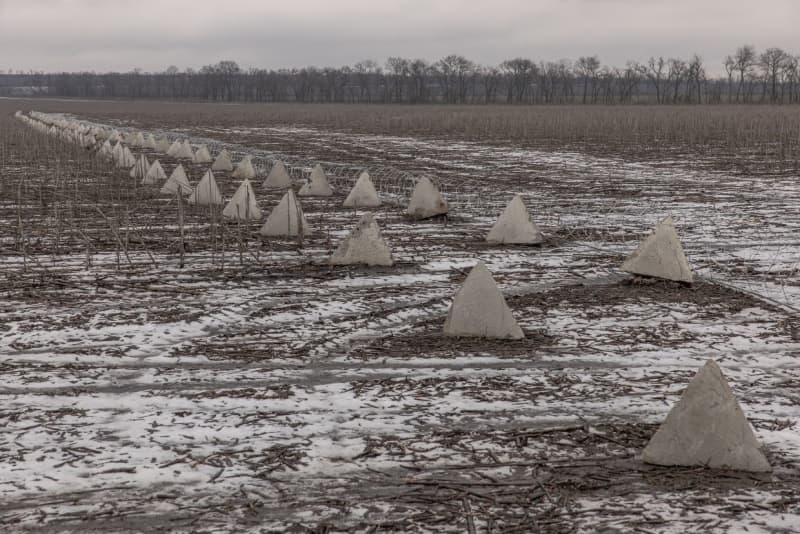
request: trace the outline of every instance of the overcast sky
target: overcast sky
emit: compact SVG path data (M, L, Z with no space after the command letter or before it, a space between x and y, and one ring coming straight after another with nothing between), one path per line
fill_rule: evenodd
M582 55L598 55L603 63L622 67L628 59L644 60L653 54L688 58L694 51L703 56L710 72L719 72L722 58L743 43L752 43L760 50L775 45L800 55L800 0L332 0L0 0L0 69L60 71L128 71L138 67L146 71L160 71L171 65L196 68L225 59L233 59L243 67L340 66L371 58L382 64L389 55L434 60L455 52L483 64L497 64L504 59L521 56L537 60L574 59Z

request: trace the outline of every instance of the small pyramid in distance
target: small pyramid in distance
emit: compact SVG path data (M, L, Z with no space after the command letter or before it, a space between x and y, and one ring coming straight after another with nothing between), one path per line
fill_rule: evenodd
M171 145L168 139L164 137L160 137L156 142L155 150L160 153L167 155L171 155L169 153Z
M367 213L361 217L357 225L340 244L330 259L330 263L334 265L343 265L362 264L372 266L391 266L394 262L389 248L382 236L379 226L371 214Z
M257 204L255 194L249 180L245 179L242 183L226 206L223 211L223 216L230 219L243 221L250 220L260 220L263 215Z
M295 195L293 190L289 189L278 204L271 213L260 230L260 235L279 237L277 236L290 237L297 236L301 230L304 235L310 234L312 230L309 226L304 216L302 208Z
M344 202L343 207L355 208L364 207L377 207L381 206L381 201L379 196L367 171L362 171L360 175Z
M213 175L212 171L208 170L192 192L187 201L191 205L206 206L221 205L223 201L222 197Z
M279 189L291 187L291 179L283 162L278 160L273 166L269 174L263 183L263 187L266 188Z
M190 143L189 143L188 139L181 144L177 151L175 155L176 158L185 158L194 161L194 153Z
M179 140L176 139L169 147L166 152L166 154L173 157L177 157L177 155L179 152L182 146Z
M298 196L324 196L322 197L332 196L334 192L330 185L326 175L320 164L317 164L312 171L308 182L302 186L298 192Z
M725 469L755 472L766 472L772 470L760 447L751 427L721 370L714 360L709 360L697 373L643 451L642 460L646 463L668 466L701 466L716 469Z
M524 334L512 314L491 273L483 262L478 262L473 268L456 294L448 313L444 328L444 334L448 336L493 338L508 339L524 339Z
M407 210L407 214L416 219L424 219L448 213L448 205L437 188L428 177L424 176L418 180L413 191Z
M150 166L145 176L142 180L142 183L150 185L155 184L167 178L165 173L157 158Z
M193 162L197 164L204 164L212 162L212 158L209 152L207 147L203 145L197 150L193 157Z
M215 172L223 171L228 172L232 171L234 167L233 166L230 156L226 149L223 149L218 155L212 165L211 170Z
M130 177L139 180L143 180L146 176L149 169L150 165L145 155L143 153L136 162L130 172Z
M621 267L623 271L639 275L689 283L693 283L693 275L685 255L682 245L673 225L672 217L665 217L640 244L638 248L628 257Z
M252 179L256 177L256 172L252 164L251 157L246 155L236 166L236 167L232 174L233 178L242 179Z
M174 194L181 190L183 194L190 194L192 190L183 166L179 164L173 171L162 187L160 192L166 194Z
M541 232L537 225L531 221L529 214L520 194L516 194L509 203L492 228L486 238L487 242L491 244L513 244L526 245L541 244L543 240Z

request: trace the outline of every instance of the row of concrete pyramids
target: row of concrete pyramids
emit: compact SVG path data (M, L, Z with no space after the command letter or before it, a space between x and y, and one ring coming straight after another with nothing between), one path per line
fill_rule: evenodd
M740 406L717 364L711 359L696 375L645 448L642 457L645 462L661 465L699 466L759 472L769 471L770 467ZM444 326L444 334L452 336L472 336L519 339L524 336L491 273L480 261L470 272L451 304ZM671 219L667 218L659 224L622 266L627 272L692 283L692 274ZM392 265L391 253L372 214L366 214L329 260L334 264L364 263L370 265ZM501 215L487 237L489 243L536 244L543 242L541 232L531 220L521 197L517 194ZM212 172L234 170L229 157L224 150L195 189L191 188L182 166L178 166L164 185L162 192L175 193L184 190L191 193L189 203L222 203ZM145 156L136 161L128 149L118 143L114 148L106 144L99 150L111 156L120 167L132 167L131 176L147 183L155 183L166 178L158 161L148 166ZM299 203L290 189L269 217L262 232L279 227L282 233L295 233L306 224ZM233 172L244 181L223 213L232 218L258 210L249 180L256 173L246 157ZM423 183L411 196L421 196L425 209L446 210L446 204L430 182ZM328 196L333 192L320 168L313 173L306 192ZM282 164L271 172L264 185L283 187L292 185ZM176 141L168 148L181 157L187 157L191 150ZM353 189L374 190L366 172ZM202 146L191 158L200 162L211 159ZM147 140L133 139L142 146L158 145L151 135Z
M18 112L16 116L35 128L81 144L105 137L97 152L100 157L109 158L120 168L131 168L130 176L150 185L166 179L161 192L189 194L188 203L201 206L220 205L224 202L212 172L233 172L234 177L244 180L223 210L223 216L236 220L260 220L262 216L250 180L256 176L250 157L245 156L235 168L227 150L222 150L196 187L191 187L182 165L178 165L168 179L157 159L150 165L144 153L136 160L129 148L123 145L125 138L133 145L158 149L176 157L188 157L197 162L211 162L211 156L203 145L195 153L187 140L170 143L164 138L156 140L152 133L145 137L141 132L124 134L95 127L87 129L75 121L55 120L44 114L33 112L32 119ZM693 276L670 217L659 224L622 266L623 270L635 274L691 283ZM273 236L293 236L311 231L291 188L291 179L284 164L278 160L262 185L268 188L290 188L261 230L262 234ZM521 196L516 194L487 235L487 242L494 244L540 244L544 239L538 226L532 222ZM434 184L424 176L416 184L406 213L414 217L424 218L447 213L448 205ZM382 204L368 173L363 171L342 205L346 207L376 207ZM299 196L332 196L333 190L322 167L318 164L312 171L310 179L298 192ZM361 221L354 231L363 233ZM381 252L385 247L385 243L375 245Z

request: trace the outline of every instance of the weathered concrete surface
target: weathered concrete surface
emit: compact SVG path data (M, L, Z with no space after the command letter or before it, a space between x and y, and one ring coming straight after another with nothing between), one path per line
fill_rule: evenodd
M239 179L251 179L255 178L256 174L255 170L252 164L250 156L245 156L237 165L233 173L232 177Z
M309 234L312 230L309 226L304 216L302 208L293 191L290 189L283 197L278 205L273 210L260 230L261 235L270 236L283 236L290 237L297 236L300 231L305 235Z
M770 466L763 453L750 425L715 360L709 360L699 371L643 451L642 460L647 463L670 466L702 466L719 469L729 469L756 472L770 471Z
M374 266L390 266L394 264L390 249L381 234L380 228L372 215L368 213L362 216L357 225L345 239L340 244L330 259L330 263L340 265L363 264Z
M262 214L256 201L256 197L249 180L245 179L234 194L226 206L223 211L223 216L230 219L243 221L250 220L261 220Z
M173 171L159 192L167 194L175 194L180 189L184 194L188 194L192 192L192 189L183 167L180 163Z
M344 207L380 207L381 201L368 172L363 171L348 195L343 204Z
M223 149L218 155L211 167L211 170L215 172L221 172L219 171L230 172L234 169L230 155L226 149Z
M522 199L521 195L517 194L513 198L490 231L486 239L490 244L539 244L543 241L543 237L539 228L536 224L532 222L526 207Z
M495 282L494 278L483 262L478 262L473 268L457 293L449 310L444 329L445 335L453 336L518 339L525 338L523 333Z
M266 188L279 189L291 187L291 179L283 162L279 160L275 163L267 177L263 183L263 187Z
M309 181L301 187L298 193L299 196L316 196L327 197L333 195L333 190L329 183L326 175L320 164L317 164L312 171Z
M422 219L444 214L448 212L448 205L434 184L426 177L420 178L415 187L408 206L407 214L418 219Z
M667 217L656 226L653 231L628 258L622 265L622 270L634 274L692 283L693 277L692 272L685 255L682 245L673 225L672 217Z
M189 204L203 206L221 205L224 202L212 172L209 169L205 174L187 200Z

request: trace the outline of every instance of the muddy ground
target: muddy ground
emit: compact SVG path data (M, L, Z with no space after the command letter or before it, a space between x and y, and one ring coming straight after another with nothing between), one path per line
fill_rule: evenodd
M263 178L275 157L285 160L297 181L322 162L337 192L333 198L302 200L313 232L302 240L262 240L256 224L225 224L203 210L187 210L182 269L176 202L86 154L34 132L11 115L31 104L4 100L0 105L0 377L0 523L3 531L409 532L712 531L795 531L799 523L798 286L800 195L794 176L751 176L708 161L653 161L522 146L324 131L298 125L247 123L225 129L194 114L166 119L140 105L134 115L120 107L90 112L85 103L49 102L46 108L100 124L184 137L240 156L250 153ZM695 372L709 357L720 362L774 469L769 475L649 466L638 459L642 449ZM439 335L452 296L478 258L490 267L526 337L519 341L447 339ZM340 207L361 169L369 170L385 203L375 213L398 263L392 268L329 267L326 259L362 213ZM672 213L698 280L692 285L636 280L619 271L619 265L653 224ZM547 238L542 247L491 247L483 240L497 214L518 191ZM402 212L415 175L434 175L451 205L450 217L418 222ZM260 206L268 213L281 196L256 187ZM224 196L231 196L239 181L218 174ZM170 172L178 161L148 152ZM206 168L187 164L192 183Z

